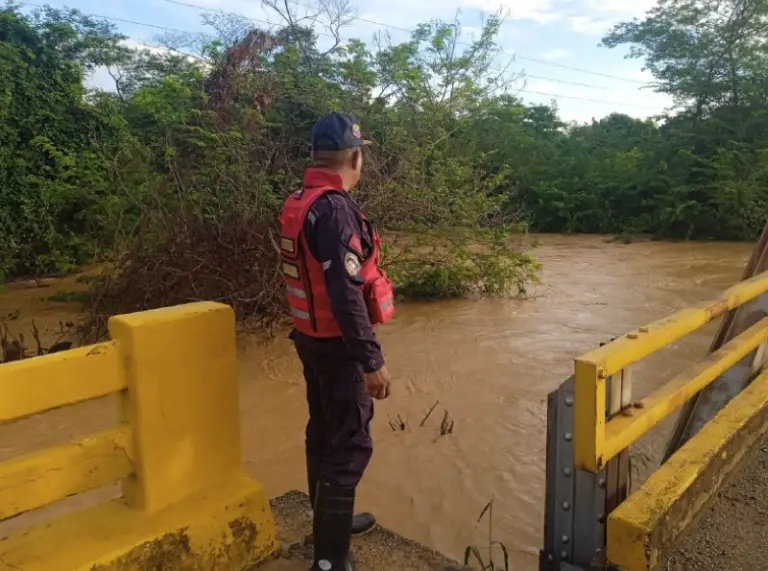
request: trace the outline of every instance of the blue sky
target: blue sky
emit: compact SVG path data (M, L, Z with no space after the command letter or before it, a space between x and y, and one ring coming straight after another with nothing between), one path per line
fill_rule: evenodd
M370 43L378 32L387 32L393 42L405 41L409 34L404 30L431 19L453 21L458 16L466 42L479 31L483 16L501 9L506 17L498 39L503 51L496 65L527 76L515 84L522 99L532 103L549 103L554 98L564 119L575 121L598 119L612 112L622 112L635 117L653 116L671 105L671 99L643 87L651 78L642 68L642 61L623 59L627 49L610 49L598 47L603 33L614 23L641 16L655 4L654 0L479 0L349 0L358 19L341 31L342 38L358 38ZM278 24L283 23L278 15L262 5L261 0L80 0L56 1L30 0L30 4L46 3L52 6L76 8L86 13L193 32L205 31L201 17L208 10L220 10ZM119 30L130 38L130 43L154 45L161 30L147 26L115 21ZM91 80L94 84L107 86L109 79L106 74L99 73ZM295 7L308 4L313 0L289 0Z

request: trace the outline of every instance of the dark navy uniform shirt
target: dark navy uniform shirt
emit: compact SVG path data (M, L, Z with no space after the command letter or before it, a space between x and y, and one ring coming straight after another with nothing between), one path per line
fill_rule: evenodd
M359 206L346 192L338 193L328 193L317 199L310 209L304 227L310 252L325 267L325 281L334 316L342 331L344 339L351 353L362 365L366 374L378 371L384 364L381 347L375 335L361 287L364 282L358 273L361 263L373 253L373 235L370 223L363 219Z

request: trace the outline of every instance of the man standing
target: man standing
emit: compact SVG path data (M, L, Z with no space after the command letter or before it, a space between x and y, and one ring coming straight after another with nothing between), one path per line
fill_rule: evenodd
M311 136L313 167L305 172L303 187L287 198L281 213L281 262L293 324L292 338L303 366L310 418L306 428L306 455L309 492L313 508L314 561L312 571L354 571L355 567L349 551L351 535L365 533L375 526L375 517L368 513L354 515L355 490L373 454L369 427L373 414L373 399L386 399L390 392L390 378L373 327L390 320L394 313L392 284L379 266L380 242L377 233L349 192L359 183L363 159L361 131L356 119L351 114L333 113L317 121Z

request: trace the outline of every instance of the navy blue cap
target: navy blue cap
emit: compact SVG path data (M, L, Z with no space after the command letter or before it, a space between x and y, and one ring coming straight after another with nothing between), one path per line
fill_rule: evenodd
M311 136L312 151L339 151L369 144L371 143L363 139L358 121L352 114L334 112L319 119L313 128Z

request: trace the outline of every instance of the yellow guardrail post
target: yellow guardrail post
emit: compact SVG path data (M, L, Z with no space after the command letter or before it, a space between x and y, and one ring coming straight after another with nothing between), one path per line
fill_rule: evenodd
M179 306L115 317L109 321L110 336L120 345L128 388L121 396L121 418L133 429L135 476L124 481L123 493L130 505L153 513L182 499L228 474L241 470L241 450L236 368L234 313L228 306L212 303L200 303L193 306Z
M595 473L602 468L605 464L602 454L605 436L606 410L606 380L607 376L604 371L599 370L596 364L586 361L576 360L574 377L575 391L574 447L575 467Z
M119 480L124 493L121 498L84 511L71 513L13 533L1 541L0 566L28 571L144 571L149 568L242 571L271 555L277 548L274 520L264 488L242 470L234 318L232 309L219 303L201 302L111 318L109 325L111 342L0 366L0 419L5 421L116 392L120 395L120 426L89 438L32 453L0 463L0 518L7 518Z

